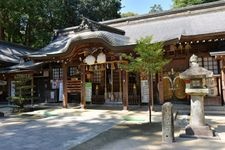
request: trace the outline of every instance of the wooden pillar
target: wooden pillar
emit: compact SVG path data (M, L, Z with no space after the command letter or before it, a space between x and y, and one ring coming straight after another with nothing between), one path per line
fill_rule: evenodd
M35 75L31 74L32 78L31 83L31 104L33 107L34 103L34 76Z
M225 66L224 63L225 65L224 60L221 60L223 65L222 64L221 73L221 80L222 92L221 90L222 94L222 104L224 104L225 102L225 79L224 68L223 67Z
M62 68L63 66L62 70L63 68L63 107L66 108L68 107L68 98L67 83L67 71L68 67L67 69L67 64L63 63Z
M85 65L81 65L81 108L84 109L86 108L86 99L85 84L85 79L86 81L85 76Z
M105 65L105 71L104 72L105 76L104 81L105 82L104 85L104 98L106 102L107 100L107 67Z
M119 71L119 100L122 100L122 86L121 75L122 77L121 72L122 72L120 68Z
M113 64L112 62L111 67L111 90L110 101L114 101L114 92L113 85L114 87L113 83L114 85L113 72L113 66L112 68Z
M122 72L123 76L123 110L128 110L128 72L126 71L124 71Z
M163 73L162 72L158 74L158 78L157 89L159 93L159 100L160 104L163 104L164 100L164 96L163 85Z

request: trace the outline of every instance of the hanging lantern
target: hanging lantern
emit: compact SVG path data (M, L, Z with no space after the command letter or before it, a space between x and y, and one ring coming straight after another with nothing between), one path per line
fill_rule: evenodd
M97 63L105 63L106 61L106 55L102 52L98 54L100 55L97 56Z
M89 65L93 65L95 62L95 57L91 55L89 55L85 58L84 62L88 64Z
M184 48L186 49L184 50L190 50L191 48L190 44L188 43L187 43Z
M183 47L181 43L180 43L178 47L178 50L182 51L183 49Z

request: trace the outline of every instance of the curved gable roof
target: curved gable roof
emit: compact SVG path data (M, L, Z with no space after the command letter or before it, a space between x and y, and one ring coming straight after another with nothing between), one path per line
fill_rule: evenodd
M57 38L51 43L45 47L34 53L28 55L28 57L34 57L32 58L39 57L37 58L44 57L50 55L55 55L64 53L68 51L69 50L69 46L73 43L85 41L89 41L93 39L96 39L101 41L113 47L118 47L135 44L135 42L130 40L128 37L121 35L105 31L93 31L95 32L90 31L88 32L84 32L75 34L71 34L62 36L60 36Z

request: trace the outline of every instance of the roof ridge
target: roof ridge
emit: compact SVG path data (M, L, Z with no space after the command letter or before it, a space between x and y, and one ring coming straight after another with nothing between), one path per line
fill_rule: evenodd
M181 8L177 8L156 13L146 14L135 16L128 17L115 19L99 22L106 25L117 24L115 23L120 23L128 21L134 21L144 19L153 18L157 17L170 15L172 14L176 14L184 12L199 10L207 9L210 8L219 7L225 5L225 0L221 0L219 1L207 3L196 5L189 6Z
M81 21L80 25L66 28L62 29L58 29L54 30L55 34L55 36L58 36L58 34L70 32L70 31L79 32L87 30L94 31L108 31L119 34L124 35L125 33L124 31L107 25L100 23L85 17L82 17L82 21Z

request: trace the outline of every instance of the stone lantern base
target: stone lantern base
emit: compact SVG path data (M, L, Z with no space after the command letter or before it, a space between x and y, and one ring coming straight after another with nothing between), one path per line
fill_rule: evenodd
M205 137L213 137L215 136L214 131L209 127L211 126L192 126L188 125L185 129L185 134L181 134L181 137L200 137L198 138Z
M180 136L187 137L197 137L201 138L202 137L207 138L207 137L209 138L214 136L214 132L209 126L205 124L204 107L204 94L202 94L202 95L198 93L196 96L196 94L192 94L191 97L191 108L190 123L185 129L185 134L184 134Z

